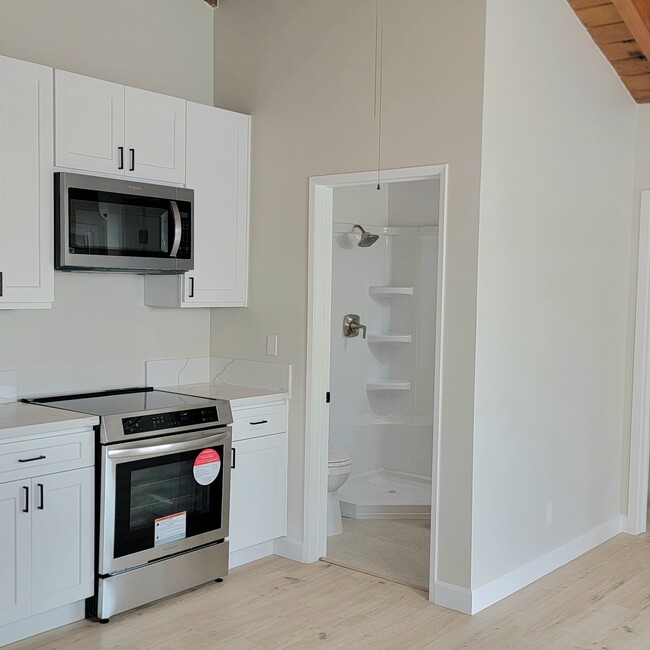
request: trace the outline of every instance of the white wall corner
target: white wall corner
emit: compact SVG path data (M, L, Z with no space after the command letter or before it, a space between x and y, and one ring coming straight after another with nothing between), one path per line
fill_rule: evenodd
M615 536L623 531L623 515L618 515L612 519L591 529L579 536L541 556L486 584L472 590L470 600L470 613L475 614L514 593L596 547ZM437 604L438 583L436 583L436 602ZM450 607L459 611L466 611L459 608Z
M303 562L303 545L301 541L287 537L282 537L273 541L273 552L275 555L299 562Z
M435 581L435 592L433 600L434 604L466 614L472 614L472 593L470 589L440 581Z
M17 387L18 381L17 372L14 370L5 370L0 372L0 403L7 402L15 402L17 399Z

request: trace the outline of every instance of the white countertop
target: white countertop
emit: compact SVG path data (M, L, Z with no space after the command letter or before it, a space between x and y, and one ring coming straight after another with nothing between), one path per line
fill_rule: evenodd
M46 435L50 436L65 433L73 429L92 427L99 423L99 417L51 408L19 402L0 403L0 443L17 438L26 438Z
M231 385L225 384L200 383L198 384L187 384L160 388L164 390L201 397L228 400L233 408L248 406L274 401L285 400L289 398L289 394L284 391Z

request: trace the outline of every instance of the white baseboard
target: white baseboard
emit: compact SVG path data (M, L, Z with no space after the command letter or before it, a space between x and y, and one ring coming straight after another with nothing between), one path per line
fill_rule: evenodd
M433 600L434 604L467 614L471 614L472 600L472 594L470 589L461 587L441 581L435 581L435 591Z
M229 552L229 569L232 569L242 565L274 554L273 541L268 541L238 550Z
M537 580L615 536L623 531L623 515L620 515L596 527L524 565L486 584L472 590L471 597L471 614L477 613Z
M85 601L81 600L74 603L56 608L38 615L27 618L5 626L0 627L0 646L10 644L34 635L40 634L46 631L81 620L85 619Z
M274 554L285 558L299 562L303 562L303 545L301 541L286 537L281 537L273 541L274 547Z

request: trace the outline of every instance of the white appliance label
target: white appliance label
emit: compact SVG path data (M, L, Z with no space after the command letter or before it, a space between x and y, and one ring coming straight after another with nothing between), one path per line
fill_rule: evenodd
M156 519L154 528L155 546L156 547L186 538L186 510L179 513Z
M193 472L196 482L203 486L208 485L215 481L220 472L221 466L221 460L217 451L209 448L201 451L196 458L194 462Z

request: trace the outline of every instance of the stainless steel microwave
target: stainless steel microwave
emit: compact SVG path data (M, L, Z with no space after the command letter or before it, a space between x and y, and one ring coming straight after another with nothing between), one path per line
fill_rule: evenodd
M164 274L181 273L193 269L193 190L145 183L129 180L114 179L69 173L54 173L55 212L55 268L70 271L98 271Z

